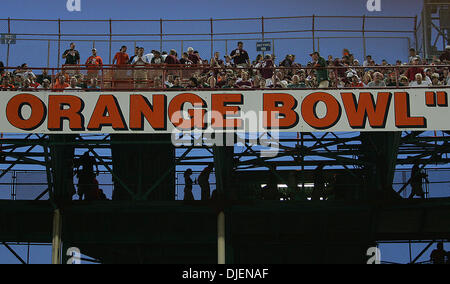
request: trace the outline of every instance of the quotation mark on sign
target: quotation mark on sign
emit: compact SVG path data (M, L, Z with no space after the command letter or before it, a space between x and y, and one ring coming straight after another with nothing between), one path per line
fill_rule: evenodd
M448 96L446 92L426 92L425 97L426 102L426 106L431 107L448 107Z

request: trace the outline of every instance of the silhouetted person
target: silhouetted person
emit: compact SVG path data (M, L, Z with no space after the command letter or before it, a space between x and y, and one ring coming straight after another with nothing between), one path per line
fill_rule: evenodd
M441 242L437 244L437 249L433 250L431 254L430 255L430 261L434 264L445 264L445 260L447 253L444 249L443 247L443 243Z
M322 165L321 165L316 168L316 169L314 173L314 189L313 189L311 198L313 201L317 201L325 197L325 179L323 170L324 166Z
M186 201L191 200L195 200L193 196L192 190L193 188L193 181L191 178L192 173L192 169L187 169L184 174L185 183L184 194L184 200Z
M95 158L90 156L88 150L77 160L75 164L76 170L76 175L78 179L78 191L79 199L82 200L84 195L88 199L92 199L92 197L98 189L98 182L96 182L96 175L94 172L94 166L95 164L97 174L98 176L98 166L95 160Z
M280 197L278 189L278 181L276 176L272 171L272 175L271 173L270 178L267 185L263 190L263 199L266 200L280 200ZM273 169L274 172L277 169Z
M211 200L217 200L218 198L217 194L217 190L213 190L211 194Z
M412 189L411 194L408 199L412 199L415 196L419 196L424 199L425 197L425 193L423 190L423 180L424 178L427 183L429 183L427 176L420 168L418 163L416 163L413 167L411 173L411 187Z
M201 190L201 200L209 200L210 198L210 187L209 178L214 166L211 162L201 173L199 176L198 181L199 186L200 184Z

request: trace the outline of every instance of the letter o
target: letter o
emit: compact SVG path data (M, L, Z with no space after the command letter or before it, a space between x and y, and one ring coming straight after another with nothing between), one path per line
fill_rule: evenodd
M303 118L307 124L316 129L325 129L330 128L336 124L339 120L341 116L341 107L338 101L330 94L323 92L317 92L309 95L303 100L301 108ZM326 106L327 110L327 114L323 118L319 118L315 112L318 102L324 102Z
M8 103L6 109L6 115L8 120L10 124L17 128L28 131L33 130L37 128L44 122L46 115L46 108L44 103L37 97L33 95L29 94L20 94L13 97ZM21 112L24 105L30 106L31 110L31 116L27 119L23 119Z

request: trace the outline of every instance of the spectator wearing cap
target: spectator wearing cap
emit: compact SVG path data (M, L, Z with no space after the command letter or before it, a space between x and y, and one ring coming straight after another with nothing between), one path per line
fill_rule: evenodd
M364 87L364 84L362 83L357 75L351 72L346 76L350 76L351 81L350 86L352 88L360 88Z
M401 77L400 75L399 82L399 86L405 87L409 86L409 81L407 77L402 75Z
M439 58L442 63L446 64L450 64L450 45L447 45L444 52L441 54Z
M176 56L176 50L172 49L171 49L168 56L166 58L165 63L169 65L181 64L180 63L180 62Z
M313 67L315 68L315 72L317 79L319 89L320 88L328 88L329 86L328 70L326 69L327 65L325 59L321 57L319 52L314 52L309 55L312 57L313 63Z
M431 87L437 87L442 85L439 80L440 77L438 73L433 73L431 76L431 83L428 85Z
M404 75L407 77L408 77L409 81L414 81L416 77L416 74L421 74L423 79L425 76L425 74L423 68L415 66L413 66L409 68L408 69ZM415 65L419 65L420 63L420 59L419 57L415 57L412 61L412 64Z
M238 42L238 46L237 49L233 50L230 55L231 59L233 59L235 65L239 67L240 66L244 66L249 64L250 62L249 56L247 52L243 48L243 42Z
M103 61L101 57L97 55L97 50L98 49L94 48L92 50L92 55L87 59L85 64L88 70L88 78L93 78L93 77L97 78L98 76L98 69L102 67L103 65Z
M425 77L424 75L424 80L427 84L431 84L431 77L433 73L432 69L430 68L426 68L424 69Z

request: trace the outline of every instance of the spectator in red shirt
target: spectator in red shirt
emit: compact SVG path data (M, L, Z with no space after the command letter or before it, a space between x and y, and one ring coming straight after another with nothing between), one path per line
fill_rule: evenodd
M348 76L350 76L351 80L351 82L350 87L353 88L363 88L364 86L364 84L362 83L357 75L352 73L349 73Z
M274 63L272 59L271 55L267 54L269 55L265 55L264 60L261 65L261 68L260 73L262 77L263 78L267 80L268 79L272 78L274 71Z
M10 84L9 79L7 76L4 76L2 79L0 87L0 89L15 89L14 85Z
M416 74L421 74L424 79L425 75L423 68L413 66L413 67L408 68L408 69L404 75L410 80L408 81L414 81L416 77ZM412 60L413 65L419 65L420 63L420 58L416 57Z
M92 50L92 54L87 60L85 64L87 66L88 72L88 79L95 78L93 77L97 78L98 76L98 69L100 69L103 65L103 61L101 57L97 55L97 51L94 47Z
M170 49L169 55L166 57L165 62L166 64L171 65L180 64L180 61L177 59L176 54L177 54L175 50L173 48L171 51Z
M126 65L129 61L130 60L129 55L125 52L127 51L127 47L126 46L122 46L119 52L116 53L113 60L113 64L117 64L118 66L122 65Z
M193 64L198 64L200 60L200 59L197 54L194 53L194 49L191 47L189 47L187 51L188 51L188 58L192 63Z

